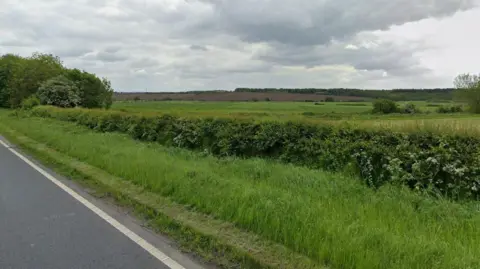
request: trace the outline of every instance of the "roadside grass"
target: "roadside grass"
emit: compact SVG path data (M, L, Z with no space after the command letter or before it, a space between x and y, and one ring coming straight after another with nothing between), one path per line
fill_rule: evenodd
M257 235L236 228L233 224L213 218L212 216L196 212L182 205L173 202L168 198L151 192L140 186L111 175L100 169L54 150L7 127L0 124L0 132L24 151L30 154L57 172L77 182L88 190L90 195L103 199L113 200L118 205L125 207L146 223L147 226L155 231L166 235L173 240L172 244L184 251L189 252L200 258L207 263L212 263L223 268L277 268L328 269L305 256L295 253L283 246L261 238Z
M51 148L95 167L155 194L165 197L194 211L209 215L215 219L233 223L237 228L254 233L263 238L284 245L293 251L309 257L319 264L334 268L473 268L480 268L480 204L476 202L455 203L446 200L430 198L400 187L386 186L376 191L366 187L347 175L335 174L258 159L245 160L232 158L220 159L204 154L135 141L124 135L112 133L97 133L71 123L35 118L18 118L2 116L0 123L46 145Z

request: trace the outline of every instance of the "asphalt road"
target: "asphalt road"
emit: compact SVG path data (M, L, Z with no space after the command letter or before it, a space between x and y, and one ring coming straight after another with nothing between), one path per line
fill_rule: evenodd
M170 268L112 226L66 192L53 183L6 148L0 144L0 269L58 269L93 268L97 269L112 268L145 269L166 269Z

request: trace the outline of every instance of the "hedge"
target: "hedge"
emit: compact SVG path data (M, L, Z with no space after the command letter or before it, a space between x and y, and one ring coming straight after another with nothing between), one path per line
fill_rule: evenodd
M287 122L258 122L247 120L208 118L184 118L167 115L153 115L131 114L125 112L81 109L65 109L41 106L32 110L33 115L74 122L102 132L120 132L128 134L135 139L146 141L153 141L166 145L204 151L219 156L259 157L276 159L285 162L333 171L355 171L366 184L373 187L378 187L388 182L405 184L414 189L433 191L454 198L480 199L480 139L475 137L433 134L428 132L402 133L389 131L346 128L339 128L327 125Z

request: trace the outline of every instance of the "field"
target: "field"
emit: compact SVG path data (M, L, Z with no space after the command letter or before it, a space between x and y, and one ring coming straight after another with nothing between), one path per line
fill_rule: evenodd
M0 111L0 132L42 161L62 165L65 171L74 171L93 181L111 185L109 196L132 199L135 212L147 212L153 228L174 238L187 249L225 268L292 268L421 269L480 268L480 190L480 118L469 113L439 114L434 111L440 104L414 102L425 114L371 115L371 102L261 102L126 101L115 103L110 111L82 109L62 109L51 107L37 107L30 111Z
M480 116L465 113L451 114L439 114L435 112L439 106L451 104L449 103L431 103L420 101L412 102L425 114L403 115L399 114L391 115L374 115L370 113L372 106L372 102L246 102L206 102L184 101L164 101L160 102L138 101L126 101L124 102L115 102L112 109L121 111L154 115L159 114L167 114L188 117L220 117L240 119L253 119L257 121L290 121L314 123L327 123L337 125L346 124L366 128L388 129L397 131L422 130L445 133L475 135L480 135ZM400 106L406 102L399 102Z
M273 92L261 93L249 92L202 92L194 93L190 92L182 93L152 93L115 93L114 98L117 101L131 101L137 99L145 101L166 101L170 100L181 101L216 101L214 102L223 101L232 101L236 102L241 101L278 101L282 102L305 101L322 101L331 96L318 94L302 94ZM334 99L338 101L360 101L368 99L354 96L333 96Z

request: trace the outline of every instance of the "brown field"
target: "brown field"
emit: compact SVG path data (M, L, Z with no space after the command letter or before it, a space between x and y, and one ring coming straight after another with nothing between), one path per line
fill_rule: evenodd
M125 101L138 99L142 100L157 101L175 100L194 101L277 101L281 102L302 101L323 101L328 97L333 97L335 101L365 101L365 98L350 96L333 96L314 94L275 93L266 93L232 92L207 92L205 93L115 93L114 98L117 101Z

